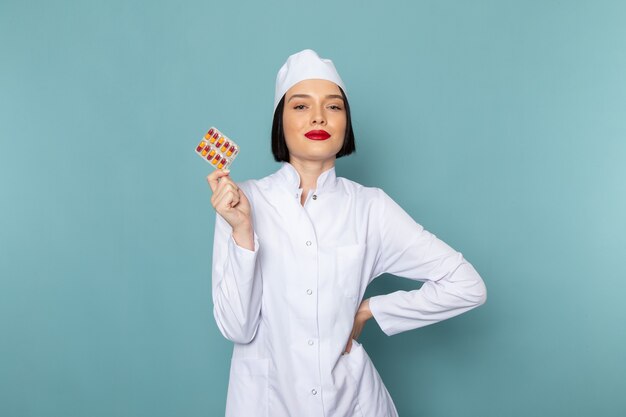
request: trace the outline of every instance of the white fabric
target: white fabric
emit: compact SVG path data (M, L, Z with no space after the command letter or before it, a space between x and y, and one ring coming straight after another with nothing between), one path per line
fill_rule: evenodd
M301 81L309 79L322 79L331 81L338 85L344 90L344 95L348 96L345 86L336 69L333 63L330 59L323 59L314 51L310 49L305 49L288 57L286 61L277 73L275 89L274 112L283 95L294 85Z
M390 336L448 319L481 305L486 301L486 288L479 274L463 256L418 224L380 188L364 186L342 177L336 177L334 167L320 174L315 190L310 190L303 206L300 202L301 192L299 174L289 162L282 162L279 170L259 180L252 179L237 183L250 201L254 226L254 251L240 247L233 238L231 226L216 212L212 276L213 313L219 330L228 339L234 342L226 407L226 417L353 417L396 417L397 412L391 397L363 346L354 339L350 354L342 354L352 330L354 318L367 286L375 278L385 273L425 282L419 290L394 292L370 298L370 307L376 321L384 333Z

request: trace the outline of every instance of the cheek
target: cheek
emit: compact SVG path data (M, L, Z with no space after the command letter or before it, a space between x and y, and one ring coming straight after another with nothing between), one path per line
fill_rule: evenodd
M285 113L283 117L283 130L286 131L292 131L296 129L297 129L299 123L298 122L298 118L294 115L289 113Z
M283 118L283 130L286 142L289 144L293 141L293 138L297 136L299 130L297 118L291 116L285 115Z
M334 126L335 124L337 130L345 132L345 131L347 124L347 119L344 113L344 115L336 117L334 120Z

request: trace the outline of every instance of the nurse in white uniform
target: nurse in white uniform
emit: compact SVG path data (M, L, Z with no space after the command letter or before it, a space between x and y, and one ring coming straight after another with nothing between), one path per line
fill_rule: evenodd
M486 302L486 286L476 270L462 255L417 223L380 188L364 186L335 174L335 160L354 151L355 144L345 86L331 60L320 58L315 51L307 49L290 56L277 73L272 134L272 151L281 168L264 178L234 182L227 172L216 170L207 177L212 193L211 202L216 211L212 273L213 313L220 332L233 343L226 408L226 417L393 417L398 415L393 401L365 348L357 340L367 319L373 318L388 337L459 315ZM364 292L371 281L384 273L423 282L422 288L411 291L397 291L363 300Z

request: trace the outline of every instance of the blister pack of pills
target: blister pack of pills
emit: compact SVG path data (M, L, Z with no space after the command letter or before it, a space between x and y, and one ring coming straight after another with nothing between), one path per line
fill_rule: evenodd
M210 163L215 169L228 169L239 152L239 146L229 138L221 133L216 127L211 127L196 148L196 153L206 161Z

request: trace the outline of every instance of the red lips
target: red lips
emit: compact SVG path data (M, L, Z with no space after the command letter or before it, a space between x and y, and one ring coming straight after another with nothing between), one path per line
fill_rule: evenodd
M306 133L305 136L310 139L315 140L324 140L329 138L330 134L327 132L323 130L313 130Z

